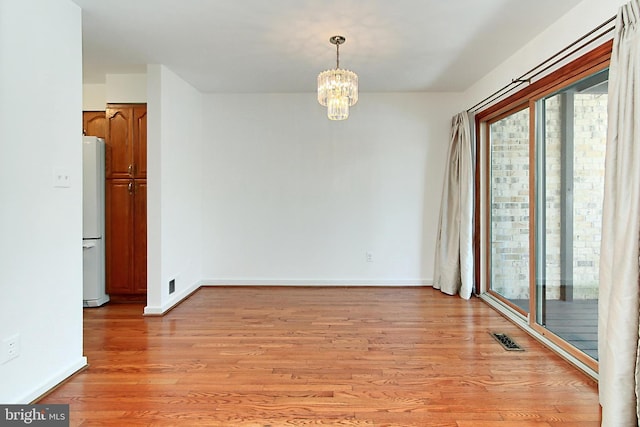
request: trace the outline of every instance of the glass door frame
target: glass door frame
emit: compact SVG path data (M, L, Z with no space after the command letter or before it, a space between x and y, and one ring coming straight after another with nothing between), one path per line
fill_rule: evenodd
M476 237L475 253L476 275L476 293L496 299L512 313L516 313L532 335L544 337L571 357L593 370L598 372L598 362L585 354L537 322L537 266L543 248L536 241L539 213L536 208L538 193L536 186L536 180L540 173L537 161L539 138L537 102L542 99L578 81L608 68L613 43L609 41L502 101L476 114L476 133L481 144L476 152L476 206L480 208L484 200L484 222L476 217L475 228ZM491 192L490 124L524 108L529 109L529 263L529 314L495 292L491 291ZM495 307L501 312L500 306Z

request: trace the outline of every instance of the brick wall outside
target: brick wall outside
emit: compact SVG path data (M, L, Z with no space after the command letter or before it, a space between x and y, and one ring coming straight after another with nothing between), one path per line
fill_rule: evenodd
M515 299L529 299L529 293L529 110L522 110L491 125L491 207L492 211L491 226L491 286L493 290L508 298Z
M597 95L581 94L575 96L576 111L574 145L575 154L574 189L574 211L573 215L574 225L574 299L597 299L598 295L600 250L604 191L604 173L607 126L607 94Z
M492 210L491 251L492 289L510 299L529 299L529 143L529 115L526 109L491 125L491 204ZM576 94L574 98L574 176L573 189L574 205L573 216L573 298L578 299L596 299L598 291L598 271L603 191L607 109L607 96L600 94ZM561 126L559 97L551 97L546 102L546 157L545 161L546 211L546 250L545 269L547 290L546 299L558 299L560 295L560 219Z

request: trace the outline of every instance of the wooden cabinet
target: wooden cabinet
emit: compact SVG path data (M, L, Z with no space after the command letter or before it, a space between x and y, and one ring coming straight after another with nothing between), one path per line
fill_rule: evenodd
M146 177L147 117L145 104L108 104L105 117L106 129L106 207L107 291L113 301L130 300L144 301L147 287L146 249L147 237L146 212Z
M106 197L107 203L105 228L106 236L106 270L107 292L115 294L131 293L132 287L131 274L133 270L133 239L134 231L133 198L130 190L131 180L108 180L106 187Z
M106 116L105 111L83 111L83 135L92 136L96 136L105 139L106 137Z
M107 202L106 223L106 255L107 287L108 293L114 295L117 300L117 295L145 295L146 289L146 181L130 179L111 179L107 181L106 192Z
M146 145L147 119L146 105L140 104L109 104L106 111L106 140L107 144L106 151L107 168L106 173L107 178L146 178Z

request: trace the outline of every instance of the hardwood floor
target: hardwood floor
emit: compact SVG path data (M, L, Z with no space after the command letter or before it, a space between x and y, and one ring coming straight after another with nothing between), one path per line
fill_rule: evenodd
M492 427L600 426L596 383L537 342L478 299L467 301L427 288L378 288L204 287L164 317L142 317L143 305L109 305L85 310L85 352L91 366L37 403L70 403L72 426L116 425L121 426L412 426ZM508 333L526 351L506 352L488 332Z

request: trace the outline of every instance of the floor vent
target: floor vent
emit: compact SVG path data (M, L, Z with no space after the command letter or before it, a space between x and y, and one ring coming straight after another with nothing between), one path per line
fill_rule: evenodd
M490 334L502 345L505 350L512 351L524 351L524 349L518 345L518 344L506 334L493 332Z

